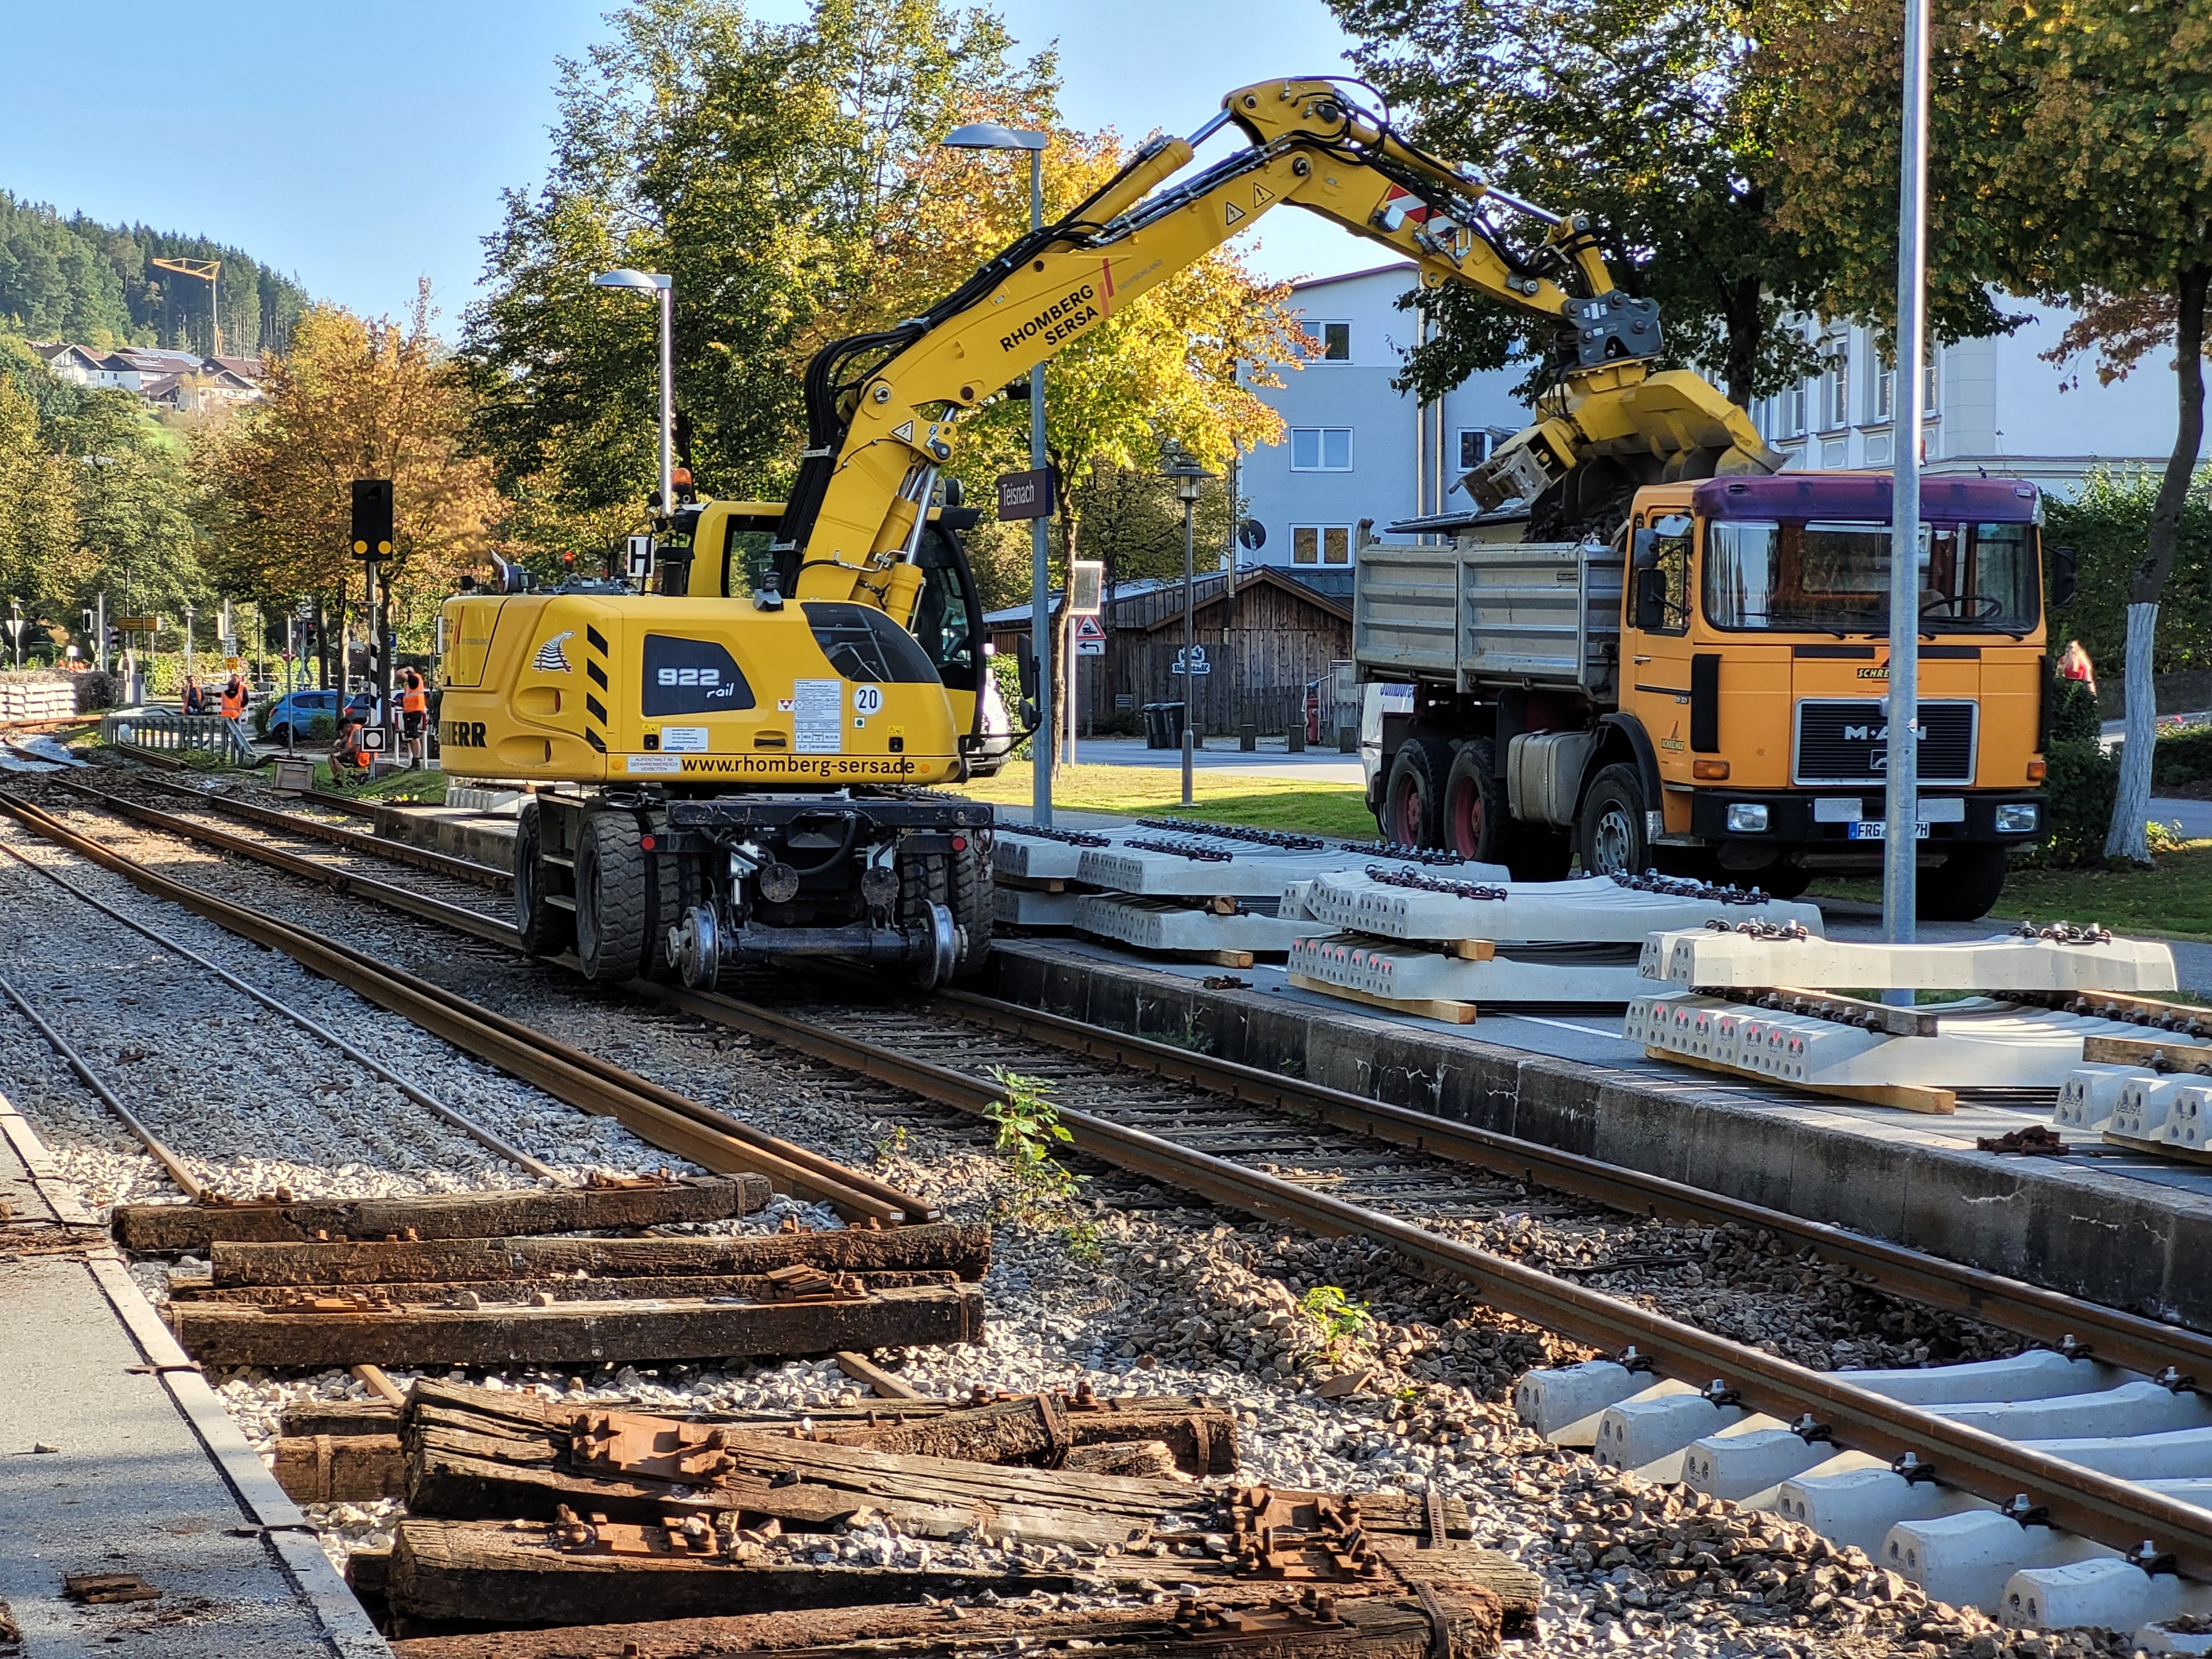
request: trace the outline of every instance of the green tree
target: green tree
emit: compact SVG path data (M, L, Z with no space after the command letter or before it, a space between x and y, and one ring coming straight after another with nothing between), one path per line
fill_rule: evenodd
M695 472L702 489L724 495L774 495L787 478L804 424L796 370L819 343L910 313L914 266L884 256L918 202L915 161L975 112L1030 125L1050 113L1051 58L1014 63L1011 38L995 15L930 0L819 0L807 24L781 27L754 21L737 0L641 0L611 17L614 38L562 70L552 168L538 193L510 192L505 225L489 242L488 296L467 318L464 349L486 404L480 431L506 482L527 479L564 507L641 507L655 471L656 317L635 295L593 289L590 275L619 264L675 271L675 364Z
M2203 439L2206 300L2212 267L2212 0L1967 0L1941 15L1931 48L1930 270L2082 309L2088 325L2073 343L2104 352L2107 371L2123 374L2148 351L2171 347L2177 395L2176 438L2128 584L2124 652L2129 732L2106 852L2144 862L2155 711L2152 675L2159 605L2179 549L2183 517ZM1795 125L1783 150L1790 180L1789 218L1805 234L1827 236L1838 253L1838 307L1887 316L1882 287L1893 281L1901 74L1899 7L1828 0L1795 12L1780 56L1802 83L1818 88L1826 118ZM2151 299L2172 302L2170 331L2142 310Z
M1668 361L1698 369L1742 405L1817 371L1814 349L1785 315L1814 309L1831 282L1826 241L1781 223L1776 135L1821 118L1818 90L1770 71L1763 55L1771 5L1731 0L1330 0L1340 22L1362 40L1353 60L1392 102L1416 140L1435 152L1462 157L1498 186L1552 210L1587 213L1605 236L1607 258L1622 286L1660 303ZM1434 329L1409 357L1407 381L1425 398L1440 395L1477 370L1533 361L1528 393L1547 384L1552 328L1455 285L1413 296ZM1937 325L1946 338L1993 331L2000 321L1977 286L1939 295Z

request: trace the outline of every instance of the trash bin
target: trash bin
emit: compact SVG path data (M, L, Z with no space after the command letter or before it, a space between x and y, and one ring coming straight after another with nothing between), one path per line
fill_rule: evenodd
M1164 705L1158 702L1147 702L1141 708L1147 750L1160 750L1168 746L1164 736L1164 726L1161 714Z

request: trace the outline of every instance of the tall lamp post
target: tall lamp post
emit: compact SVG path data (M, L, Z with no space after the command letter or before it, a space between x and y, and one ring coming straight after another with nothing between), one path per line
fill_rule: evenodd
M1042 829L1052 826L1051 775L1055 726L1051 698L1051 639L1046 518L1032 520L1031 650L1037 669L1038 735L1047 739L1040 744L1033 738L1033 822ZM943 140L947 148L1026 151L1030 160L1030 228L1033 233L1042 228L1042 155L1050 140L1047 133L978 122L956 129ZM1044 368L1041 361L1030 370L1030 466L1034 471L1047 467Z
M1182 656L1184 699L1182 740L1182 804L1194 805L1195 691L1197 663L1194 636L1194 509L1203 483L1213 477L1177 446L1170 446L1164 457L1163 475L1173 482L1182 506L1184 539L1183 647Z
M668 275L623 268L595 275L592 279L593 286L658 293L659 308L659 466L660 510L664 515L673 514L672 277Z
M1923 408L1921 379L1924 345L1925 215L1929 41L1928 0L1906 0L1905 9L1899 256L1897 271L1896 378L1904 404L1897 410L1888 626L1889 645L1883 903L1883 938L1893 943L1915 939L1918 822L1917 802L1920 474ZM1910 991L1885 998L1910 1004Z

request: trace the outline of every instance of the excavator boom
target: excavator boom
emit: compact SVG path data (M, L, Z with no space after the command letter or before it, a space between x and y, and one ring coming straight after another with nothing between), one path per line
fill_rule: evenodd
M1778 468L1746 414L1694 372L1653 368L1662 343L1656 305L1619 290L1587 218L1545 212L1407 143L1327 78L1262 82L1230 93L1218 116L1190 138L1155 139L1100 191L1055 223L1021 238L920 319L826 347L805 378L811 441L776 538L785 590L798 596L863 601L906 620L920 584L913 552L938 469L951 457L959 418L1158 285L1285 203L1314 211L1414 261L1426 286L1462 283L1557 326L1560 374L1537 420L1466 479L1477 505L1559 498L1578 474L1599 473L1604 483L1573 492L1585 517L1621 503L1638 483ZM1250 145L1176 184L1200 142L1232 122ZM1492 217L1498 210L1544 222L1547 232L1533 252L1516 252Z

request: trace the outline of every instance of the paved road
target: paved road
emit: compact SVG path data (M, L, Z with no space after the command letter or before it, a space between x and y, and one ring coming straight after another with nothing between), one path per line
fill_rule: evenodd
M1288 753L1281 738L1262 739L1262 748L1254 752L1239 751L1231 740L1215 739L1213 746L1198 750L1193 757L1196 769L1273 778L1293 776L1302 782L1360 787L1364 781L1358 759L1328 750L1295 755ZM1148 750L1140 738L1097 738L1079 740L1077 758L1079 763L1176 769L1182 765L1180 750Z

